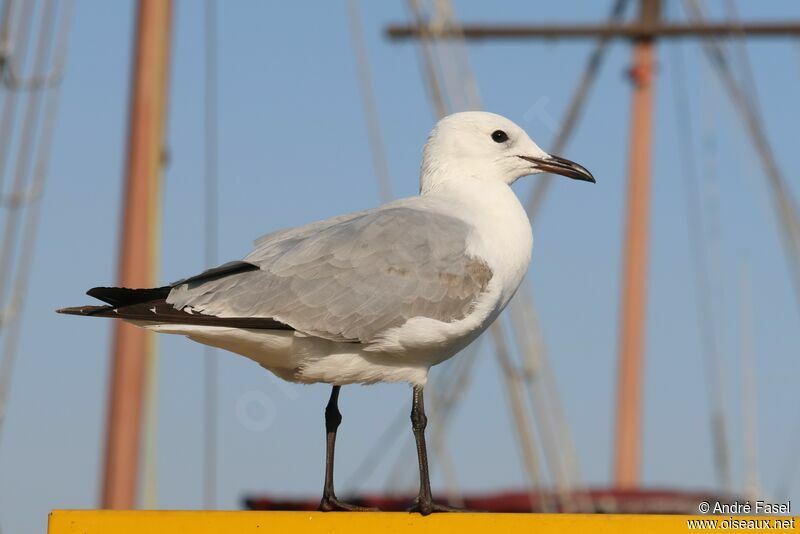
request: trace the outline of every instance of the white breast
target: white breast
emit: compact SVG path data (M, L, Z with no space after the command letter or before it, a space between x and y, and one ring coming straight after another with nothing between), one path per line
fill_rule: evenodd
M460 180L457 187L452 190L443 190L441 194L448 197L453 208L453 214L469 223L475 230L468 244L468 253L484 260L493 271L493 277L500 281L501 293L498 297L501 309L505 306L518 287L527 271L531 257L533 238L529 219L524 209L512 189L507 185L500 182L475 179Z

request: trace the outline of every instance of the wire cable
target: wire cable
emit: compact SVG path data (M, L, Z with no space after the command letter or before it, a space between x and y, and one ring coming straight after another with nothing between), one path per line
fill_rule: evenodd
M11 25L13 13L14 0L5 0L3 7L2 19L0 19L0 78L1 80L8 63L8 59L11 51Z
M575 511L570 492L574 486L572 463L571 457L574 452L574 445L570 436L561 434L564 425L557 418L557 412L551 404L558 402L558 394L549 394L548 386L555 386L544 372L546 353L543 345L539 321L536 315L531 291L519 292L509 305L509 316L513 336L523 361L520 375L525 384L531 408L541 435L542 452L552 480L554 484L564 511Z
M390 201L393 197L391 181L382 138L378 110L376 103L363 28L360 17L358 0L349 0L348 7L352 45L355 57L362 100L364 114L367 125L368 140L371 151L374 170L378 184L379 197L383 203Z
M796 303L800 309L800 221L795 203L785 178L779 167L760 116L754 112L757 108L749 99L747 94L739 85L731 70L725 51L716 40L706 39L702 42L704 51L709 61L716 71L742 119L762 164L774 202L774 207L781 231L781 240L796 299ZM705 19L702 7L697 0L684 0L683 6L693 22L701 22ZM791 451L800 450L800 432L794 444L789 446ZM784 487L779 487L778 491L788 491L790 482ZM800 429L800 418L796 427Z
M744 479L743 495L754 502L762 496L758 464L758 437L755 362L753 349L752 314L753 309L752 298L752 285L749 264L744 258L740 264L739 283L739 294L740 314L739 321L740 343L740 363L742 398L742 414L743 426L742 430L744 459L743 465Z
M420 51L419 55L423 79L433 106L436 119L443 117L447 114L447 108L441 88L442 86L437 73L431 49L433 37L430 32L422 9L421 0L408 0L408 5L416 24L421 28L419 47Z
M205 258L208 268L215 266L218 260L219 232L218 199L219 195L218 162L218 71L217 0L205 0L205 78L204 82L205 152L204 170L205 174ZM204 435L204 509L213 509L217 507L218 450L218 362L215 349L211 347L204 347L205 414Z
M11 148L14 125L16 120L17 102L20 91L8 87L3 103L3 109L0 115L0 195L3 191L8 155ZM16 47L12 49L10 43L5 62L6 66L15 54L23 66L27 55L27 49L30 38L33 15L33 9L34 1L22 2L22 9L18 16L17 29L15 42Z
M590 54L578 85L570 101L567 112L562 122L552 146L552 152L558 154L563 151L577 124L582 112L590 90L596 78L606 54L610 41L610 37L603 37L598 40ZM551 175L545 174L538 179L525 204L525 208L532 222L534 221L550 188L553 179ZM615 0L609 18L611 24L620 22L625 13L628 0Z
M741 88L732 73L725 52L716 40L704 39L702 45L708 59L715 68L741 117L752 140L755 149L761 160L773 197L775 209L780 226L782 242L795 293L796 303L800 309L800 217L786 180L778 165L772 148L759 115L752 113L756 106L749 102L747 95ZM702 9L696 0L685 0L684 4L692 22L703 22L704 18Z
M671 47L673 101L678 129L678 144L684 182L684 192L687 209L686 227L693 265L695 290L695 304L701 341L707 394L710 408L709 415L717 482L727 491L732 490L732 479L722 385L720 351L717 334L718 330L711 291L709 263L706 252L712 248L702 242L705 234L696 169L696 158L692 143L693 129L683 58L680 47Z
M18 225L21 214L22 203L14 200L22 198L31 174L37 132L43 100L42 90L35 90L27 97L16 158L11 192L8 196L11 200L7 207L0 250L0 304L3 308L2 320L8 319L12 310L6 306L6 298L11 289L8 285L14 266L16 243L18 235ZM56 9L52 0L48 0L43 8L41 25L34 59L33 72L42 72L46 69L50 54L56 18Z
M33 262L36 240L40 218L41 198L47 181L49 160L60 92L58 88L51 88L48 93L41 130L41 138L38 145L31 189L36 192L26 213L19 264L14 293L11 300L13 306L16 311L13 323L4 334L3 345L3 357L0 366L0 442L2 439L9 391L17 352L21 322L19 318L24 305ZM66 60L72 15L74 5L73 0L62 0L60 19L55 51L56 56L53 60L59 71L63 71Z

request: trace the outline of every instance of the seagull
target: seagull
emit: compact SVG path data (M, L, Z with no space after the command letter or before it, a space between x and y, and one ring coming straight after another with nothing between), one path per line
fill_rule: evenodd
M163 287L140 289L97 286L86 293L106 304L59 309L59 313L120 319L155 332L183 335L194 341L246 356L284 380L299 383L325 383L333 386L325 411L326 445L325 475L320 511L365 509L337 499L333 486L334 446L342 417L337 405L341 385L404 381L412 386L411 426L416 443L420 481L419 492L411 511L426 514L454 509L432 499L424 433L427 424L422 393L431 367L454 356L478 337L501 313L520 285L531 259L533 239L528 216L510 186L523 176L546 172L595 183L593 175L578 163L544 152L520 127L507 118L489 112L461 112L439 120L423 148L419 195L390 202L379 207L268 234L256 240L253 252L241 261L231 262Z

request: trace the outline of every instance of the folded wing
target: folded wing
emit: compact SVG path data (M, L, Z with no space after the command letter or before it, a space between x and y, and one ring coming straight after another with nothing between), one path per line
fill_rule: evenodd
M471 312L477 299L486 289L493 273L483 261L467 254L466 245L471 228L463 221L440 213L401 205L363 212L265 236L256 242L256 249L244 261L259 268L209 280L188 280L172 288L166 301L179 309L218 317L269 318L307 334L338 341L369 342L386 329L401 325L413 317L426 317L446 322L462 319Z

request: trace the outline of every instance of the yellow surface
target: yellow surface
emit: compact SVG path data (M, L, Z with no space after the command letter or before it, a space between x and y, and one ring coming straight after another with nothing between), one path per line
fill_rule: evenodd
M162 534L181 533L204 534L234 533L239 534L283 532L336 533L412 532L417 533L450 533L467 534L471 532L536 533L648 533L687 532L687 519L709 519L726 520L727 516L587 515L561 514L501 514L467 513L434 514L427 517L402 512L384 513L252 512L157 511L84 511L58 510L51 512L49 520L49 534ZM739 520L758 519L747 516L735 518ZM788 521L792 518L780 517L771 520ZM700 532L709 532L701 528L694 528ZM795 530L790 527L781 530Z

